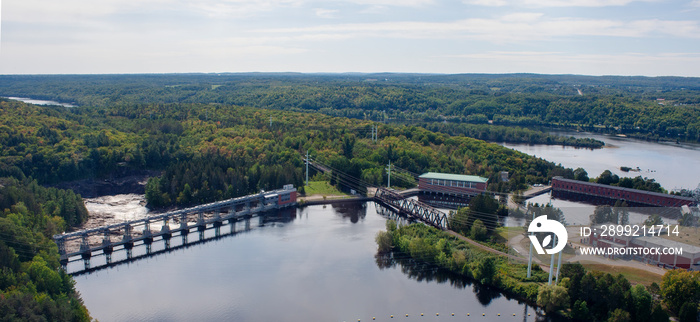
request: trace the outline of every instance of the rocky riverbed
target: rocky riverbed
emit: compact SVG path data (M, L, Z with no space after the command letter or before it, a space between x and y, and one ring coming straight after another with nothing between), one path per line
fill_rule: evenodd
M88 229L113 224L121 223L126 221L144 218L148 215L149 210L146 206L145 194L121 194L104 196L92 198L84 198L84 202L89 214L88 221L83 225L82 229Z

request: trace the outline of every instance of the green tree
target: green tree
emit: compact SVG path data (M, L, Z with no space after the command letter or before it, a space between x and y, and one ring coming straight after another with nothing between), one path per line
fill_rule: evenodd
M622 309L618 308L611 312L609 317L607 321L610 322L628 322L632 321L630 314L630 313Z
M679 313L679 322L695 322L698 320L697 317L698 314L697 303L693 301L689 302L685 302L681 307Z
M570 299L567 291L565 287L554 285L542 285L539 289L537 297L537 304L542 307L543 307L546 312L553 312L559 309L568 307Z
M472 239L480 241L484 241L488 235L488 231L481 220L480 219L476 219L473 224L471 228L470 235Z
M700 272L694 272L679 270L673 270L665 273L662 279L661 288L661 294L667 306L674 312L678 312L683 304L687 302L697 303L700 290Z
M601 206L596 206L594 212L590 217L592 223L600 224L605 223L611 223L613 219L612 212L612 207L605 205L599 205Z
M614 174L609 170L605 170L596 180L596 184L597 183L608 185L615 184L619 182L619 176L618 176Z
M489 234L493 232L497 225L497 212L500 206L497 200L488 194L480 194L470 199L469 208L469 217L474 219L468 219L468 227L471 228L471 224L479 217L487 229Z
M353 151L355 144L356 139L354 135L345 135L343 138L343 142L342 146L343 150L343 153L346 158L351 159L353 158Z
M589 321L591 320L591 316L587 305L587 302L582 300L576 300L576 301L573 306L572 309L571 315L573 320L578 321Z
M655 305L652 311L651 317L650 317L649 321L654 322L667 322L669 321L669 317L668 313L664 310L660 304L656 304L658 305Z
M632 307L631 310L632 318L636 321L642 321L640 322L648 321L651 315L652 305L652 296L642 284L636 284L631 290L631 303Z
M574 170L574 178L575 180L588 182L589 180L588 173L582 168L578 168Z
M42 257L36 256L32 261L28 269L28 274L36 286L38 292L45 292L53 294L57 294L61 292L62 280L58 272L49 268Z
M482 284L489 285L492 283L496 273L496 267L494 258L490 257L487 257L478 262L476 269L474 271L474 277Z
M160 207L165 206L163 199L163 194L160 190L160 177L154 177L149 179L145 188L145 197L148 204L154 207Z
M662 225L665 223L664 222L661 216L657 214L653 214L644 221L644 225L648 226L657 225Z
M461 207L456 212L452 212L448 219L450 229L463 235L466 236L471 232L471 225L474 220L469 213L469 208L465 207Z
M392 243L393 238L390 232L382 231L378 231L375 237L375 240L378 245L378 251L381 252L390 252L393 246L393 241Z

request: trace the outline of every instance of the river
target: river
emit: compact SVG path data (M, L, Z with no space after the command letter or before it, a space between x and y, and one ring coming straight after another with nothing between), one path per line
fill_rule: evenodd
M54 105L66 107L76 107L76 105L74 105L67 103L63 103L47 100L43 100L27 98L17 97L7 97L7 99L16 100L26 103L30 104L41 105Z
M602 141L606 144L604 148L594 150L554 145L501 144L504 146L510 148L560 164L565 167L575 169L580 167L586 170L591 178L598 177L604 170L610 170L617 175L630 177L641 176L655 179L661 186L670 191L683 188L688 189L695 189L700 183L700 146L693 144L656 143L627 138L589 133L566 132L557 134L578 137L587 137ZM640 172L624 172L620 170L621 165L635 169L639 166Z
M386 218L377 213L374 202L351 207L313 206L293 210L286 219L274 219L259 227L254 219L250 231L238 226L234 234L190 247L177 249L123 265L119 265L75 277L76 285L93 317L103 321L214 321L225 320L248 321L370 321L389 321L391 315L403 321L453 320L451 313L463 320L468 313L484 321L494 319L499 312L504 317L535 321L535 309L503 295L406 259L377 256L374 235L384 228ZM503 145L573 168L584 167L593 178L607 168L619 175L635 176L640 175L655 179L668 189L695 187L700 180L700 151L696 146L651 143L592 134L573 134L606 141L606 148L597 150L578 149L558 146ZM92 216L102 213L94 224L128 219L136 213L143 217L147 212L140 194L85 199ZM576 202L552 199L548 194L530 200L563 208L569 224L584 224L595 207ZM642 172L623 173L619 166L640 167ZM646 216L631 212L630 222L640 222ZM507 224L523 226L523 219L508 219ZM94 265L101 259L93 258Z
M494 318L499 314L522 321L535 321L535 309L499 293L437 271L431 267L419 265L404 258L394 259L378 256L374 235L384 229L386 218L377 213L373 202L349 206L311 206L293 210L287 215L258 227L258 219L251 220L251 230L245 230L241 224L236 226L237 233L214 241L157 255L149 258L75 277L76 285L93 317L102 321L313 321L371 321L373 316L378 321L390 321L392 316L403 321L434 321L464 319L467 315Z
M692 144L654 143L635 139L589 133L567 132L556 132L555 134L571 136L582 138L588 137L602 141L606 144L604 148L595 150L554 145L501 144L505 146L573 169L580 167L586 170L591 178L595 178L607 169L620 176L634 177L639 176L652 178L661 184L665 189L673 191L681 188L690 189L696 188L700 182L700 146ZM590 223L589 217L593 212L596 206L590 204L554 198L548 193L528 200L528 202L542 204L550 204L555 207L561 209L568 224L577 225ZM647 219L650 213L660 208L632 208L629 214L629 220L631 224L640 224ZM525 220L516 218L508 218L505 222L507 226L522 226ZM627 166L635 169L639 167L641 171L622 172L620 166ZM664 223L675 224L677 220L670 218L664 218Z

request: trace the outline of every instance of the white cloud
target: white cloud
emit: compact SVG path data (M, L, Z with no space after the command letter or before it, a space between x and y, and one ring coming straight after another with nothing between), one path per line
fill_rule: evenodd
M227 0L223 1L217 0L202 0L187 4L192 8L211 17L224 17L249 18L258 14L264 12L291 7L300 7L307 1L303 0Z
M465 0L464 3L469 4L483 6L489 6L496 7L505 6L509 4L507 0Z
M627 22L614 20L569 18L548 18L540 14L513 14L493 19L469 19L447 22L426 22L414 21L321 25L312 27L275 29L262 30L257 32L277 34L318 35L342 35L353 38L372 37L411 39L480 39L496 43L513 42L542 41L579 36L614 37L676 37L692 39L700 38L700 24L696 21L640 20Z
M487 6L514 6L537 7L598 7L625 6L634 2L649 2L660 1L658 0L464 0L465 3L474 5ZM697 2L700 0L693 0Z
M337 13L339 13L339 10L333 9L316 8L314 11L316 15L317 16L323 18L329 19L336 18Z
M545 14L539 13L514 13L512 14L508 14L501 17L502 22L503 21L512 22L533 22L539 20Z
M530 6L543 7L599 7L620 6L624 6L629 4L633 2L639 2L645 0L523 0L523 4Z
M342 0L346 2L362 5L379 6L385 6L408 7L418 7L430 5L436 2L434 0Z
M693 0L690 4L691 6L700 7L700 0Z

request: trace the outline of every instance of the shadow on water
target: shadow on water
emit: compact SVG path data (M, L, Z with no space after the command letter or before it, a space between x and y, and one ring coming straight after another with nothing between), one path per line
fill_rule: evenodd
M337 214L341 215L344 219L347 218L353 223L358 223L361 219L365 219L367 212L366 202L353 202L351 203L340 203L331 205L333 209Z
M474 280L461 275L450 272L435 265L423 262L416 261L408 255L397 251L383 253L379 252L375 255L375 262L380 270L396 268L398 266L402 273L411 279L421 282L434 282L440 284L448 283L453 287L459 289L465 289L470 286L474 294L476 299L483 307L487 307L495 300L503 297L509 300L514 300L521 304L525 304L525 312L524 319L527 312L527 308L534 309L534 317L536 321L558 322L567 320L559 316L542 316L540 310L531 306L530 304L517 298L512 297L496 288L484 285Z
M485 285L465 276L451 272L432 264L415 260L407 254L396 251L389 252L377 252L375 255L375 263L380 270L399 268L401 272L411 279L421 282L434 282L440 284L448 283L453 287L459 289L465 289L470 286L474 294L476 299L483 307L487 307L495 300L503 297L509 300L514 300L521 304L525 304L525 311L523 318L527 320L526 316L528 308L534 309L534 316L536 321L547 321L551 322L568 321L562 317L558 316L542 316L540 310L531 306L531 304L503 292L497 288ZM417 221L415 221L402 215L397 214L389 209L376 204L377 213L388 219L396 220L398 225L407 225Z
M460 289L464 289L471 286L480 304L487 306L494 300L504 296L508 299L510 298L501 293L498 289L478 283L472 279L453 273L432 264L417 261L406 254L394 251L385 253L377 253L375 256L375 262L380 269L385 269L399 267L402 273L410 278L420 282L434 282L440 284L448 283L453 287Z
M175 236L168 240L162 239L154 240L152 244L148 245L142 244L136 246L132 249L123 249L115 250L113 254L98 254L89 259L72 261L68 264L78 265L77 261L82 261L83 265L77 269L73 270L67 268L66 270L70 275L77 276L87 274L91 274L101 270L127 264L184 249L231 237L239 234L248 232L252 230L251 222L255 223L257 227L263 227L267 225L271 225L288 223L296 219L297 213L295 208L288 208L260 214L256 216L229 222L227 225L213 226L198 232L193 231L188 233ZM91 265L95 258L104 258L104 264L95 266ZM173 240L182 240L179 244L173 245ZM138 252L138 256L133 254Z

